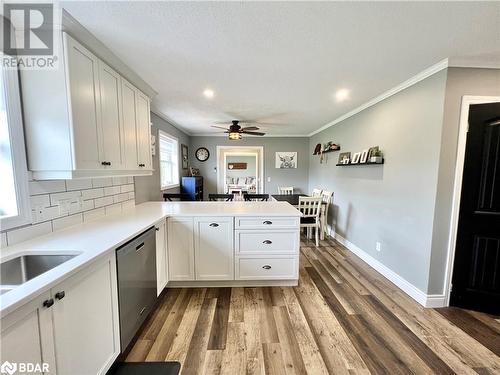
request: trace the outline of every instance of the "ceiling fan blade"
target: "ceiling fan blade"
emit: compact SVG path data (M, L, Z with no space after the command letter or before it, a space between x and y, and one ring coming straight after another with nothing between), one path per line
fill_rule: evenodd
M224 129L222 130L227 130L227 127L223 127L214 125L211 125L211 127L215 128Z
M242 131L240 133L252 135L263 136L266 134L264 133L258 132Z
M244 131L248 131L259 130L259 128L255 126L251 126L247 127L244 127L240 130Z

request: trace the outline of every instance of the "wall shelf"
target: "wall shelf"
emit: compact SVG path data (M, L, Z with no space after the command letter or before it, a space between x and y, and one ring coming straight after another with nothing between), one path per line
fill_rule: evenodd
M336 166L344 167L355 166L359 166L376 165L380 165L384 164L384 160L385 161L383 158L382 162L376 163L368 162L364 163L360 163L352 164L354 163L344 164L336 164Z
M341 148L339 147L338 149L334 149L328 150L322 152L323 154L328 153L340 151ZM321 153L317 153L319 154L314 154L317 156L321 155Z

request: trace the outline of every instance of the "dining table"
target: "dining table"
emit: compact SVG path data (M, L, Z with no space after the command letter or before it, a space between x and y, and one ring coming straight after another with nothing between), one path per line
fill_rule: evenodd
M302 194L298 193L299 194L277 194L271 195L271 199L278 201L284 201L289 203L298 209L299 205L299 201L300 197L312 197L306 194ZM325 218L325 215L327 204L326 202L322 202L320 212L320 239L324 241L324 237L326 230L326 224L327 218Z

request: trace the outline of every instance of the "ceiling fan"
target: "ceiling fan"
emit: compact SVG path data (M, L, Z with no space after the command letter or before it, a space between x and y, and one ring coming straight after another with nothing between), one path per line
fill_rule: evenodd
M239 125L240 121L238 120L232 120L231 125L227 128L215 125L211 126L215 128L224 129L224 133L228 133L230 140L239 140L242 138L242 134L254 135L259 136L264 136L266 133L259 132L255 132L255 130L259 130L259 128L255 126L242 127ZM248 122L243 122L246 123Z

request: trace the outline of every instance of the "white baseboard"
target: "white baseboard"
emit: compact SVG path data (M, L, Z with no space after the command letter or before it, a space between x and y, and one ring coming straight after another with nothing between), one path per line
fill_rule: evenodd
M442 307L446 306L446 298L444 294L440 295L428 295L399 275L361 249L338 234L333 232L329 227L329 233L333 234L332 238L334 238L348 249L381 274L412 298L424 307L433 308Z

